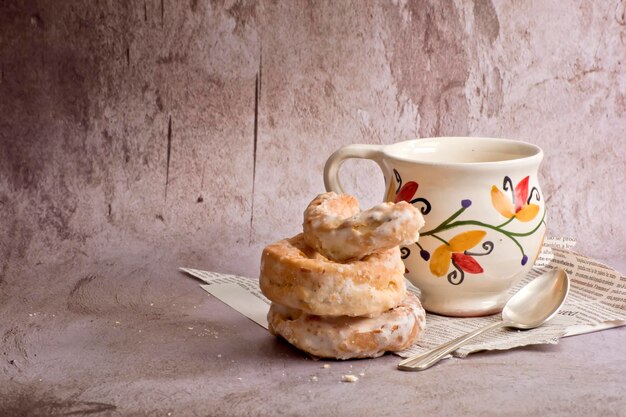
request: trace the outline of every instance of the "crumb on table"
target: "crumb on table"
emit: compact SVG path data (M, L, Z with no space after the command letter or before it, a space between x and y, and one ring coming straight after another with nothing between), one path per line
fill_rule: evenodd
M342 376L342 382L354 382L358 381L359 378L357 376L349 374Z

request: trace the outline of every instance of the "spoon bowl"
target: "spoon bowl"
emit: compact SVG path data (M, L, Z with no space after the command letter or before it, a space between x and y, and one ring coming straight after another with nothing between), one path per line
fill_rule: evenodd
M539 276L523 287L509 299L501 313L502 319L460 337L422 354L401 361L398 365L399 369L409 371L419 371L429 368L449 353L453 352L477 336L492 329L503 327L525 330L535 328L540 326L552 318L563 304L569 292L570 284L567 273L562 268L556 268L548 271Z
M507 323L505 327L510 327L518 329L531 329L542 325L553 317L564 302L569 292L569 280L565 270L558 268L546 272L527 284L509 299L502 311L502 320Z

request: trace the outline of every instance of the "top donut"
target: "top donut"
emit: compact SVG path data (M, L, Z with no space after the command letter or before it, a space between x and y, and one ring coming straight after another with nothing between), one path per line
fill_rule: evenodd
M333 192L327 192L319 195L309 204L304 213L303 231L305 240L308 245L329 259L338 262L344 262L361 259L375 252L392 248L399 245L408 245L419 240L419 230L425 223L422 215L417 208L406 202L392 203L382 203L368 210L361 212L356 198L346 194L337 194Z

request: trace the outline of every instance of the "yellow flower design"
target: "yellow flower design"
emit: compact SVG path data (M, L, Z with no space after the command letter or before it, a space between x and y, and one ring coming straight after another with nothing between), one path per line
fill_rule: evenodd
M491 197L493 206L501 214L508 219L515 218L522 222L528 222L535 218L539 212L540 209L538 205L534 204L529 204L528 200L528 187L529 177L527 176L517 184L514 190L514 203L500 190L494 185L491 187Z
M433 252L429 265L431 273L438 277L444 276L448 271L450 267L452 261L457 267L466 272L475 274L483 272L483 270L479 263L471 256L464 252L480 243L486 234L486 231L476 230L473 230L461 233L452 238L448 243L440 246Z

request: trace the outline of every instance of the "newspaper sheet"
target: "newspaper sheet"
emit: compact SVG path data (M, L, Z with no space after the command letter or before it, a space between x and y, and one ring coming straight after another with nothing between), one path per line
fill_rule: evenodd
M575 240L564 238L546 239L541 253L529 275L510 292L513 293L549 268L561 267L568 273L571 283L568 299L555 318L539 328L523 331L500 329L485 333L467 345L454 352L454 356L463 357L470 353L485 350L504 350L532 344L556 344L561 337L570 336L626 325L626 277L609 267L570 250L575 244ZM260 292L257 279L187 268L179 269L203 281L203 289L263 327L267 328L266 315L271 302ZM500 314L475 318L452 318L427 313L427 328L421 339L410 348L397 354L403 358L422 353L445 342L500 319ZM409 290L419 294L419 290L409 284Z

